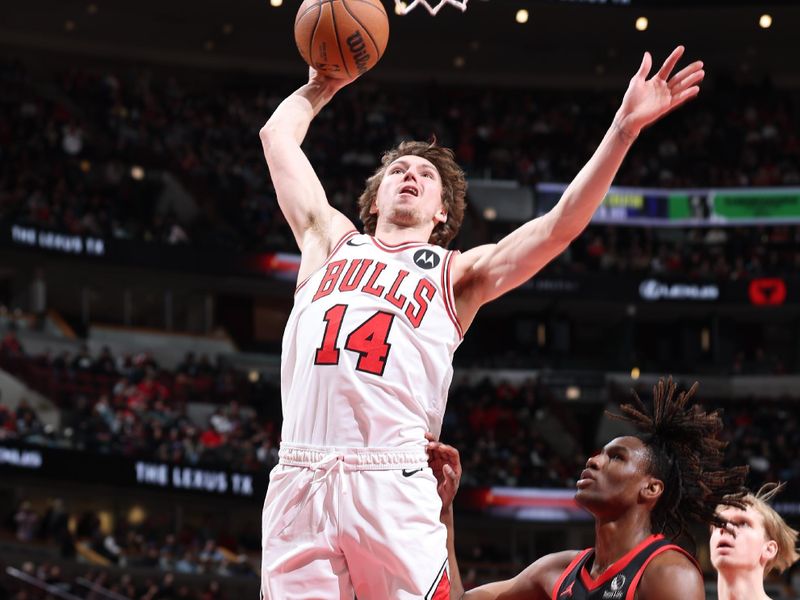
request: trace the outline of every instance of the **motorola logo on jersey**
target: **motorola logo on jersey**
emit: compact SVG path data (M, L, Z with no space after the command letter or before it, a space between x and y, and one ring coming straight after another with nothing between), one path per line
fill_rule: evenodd
M413 259L415 264L420 267L426 269L432 269L439 265L440 259L439 255L428 249L419 249L414 255Z

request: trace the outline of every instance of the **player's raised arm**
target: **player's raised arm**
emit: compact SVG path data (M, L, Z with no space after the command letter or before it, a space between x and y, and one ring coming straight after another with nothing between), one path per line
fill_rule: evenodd
M648 79L652 63L651 54L645 53L640 68L631 80L620 107L610 127L594 154L567 188L557 205L548 213L523 225L496 244L475 248L458 257L454 277L459 315L463 325L467 326L480 306L526 281L566 248L585 228L606 194L625 156L642 129L697 95L704 75L702 62L694 62L671 77L672 71L685 50L680 46L673 51L656 74Z
M301 148L301 144L314 117L349 80L321 77L314 69L309 69L309 82L297 90L281 103L260 131L260 138L280 207L291 228L303 256L301 271L314 271L324 260L332 244L348 231L354 228L352 223L341 213L330 206L318 177Z

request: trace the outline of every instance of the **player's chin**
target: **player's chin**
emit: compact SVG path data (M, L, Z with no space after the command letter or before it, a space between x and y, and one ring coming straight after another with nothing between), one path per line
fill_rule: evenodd
M416 225L419 221L419 217L416 210L402 206L397 206L392 212L392 221L399 225L408 226Z
M603 497L594 490L583 488L577 488L574 498L577 504L586 509L591 511L591 507L603 504Z

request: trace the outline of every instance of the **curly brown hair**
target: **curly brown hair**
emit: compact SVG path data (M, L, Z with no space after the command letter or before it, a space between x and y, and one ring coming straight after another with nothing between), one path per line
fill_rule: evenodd
M435 140L429 142L405 141L382 155L381 165L372 176L367 179L365 188L358 200L360 215L366 234L375 235L377 216L369 211L376 198L378 188L389 165L402 156L419 156L431 162L436 168L442 180L442 202L447 215L446 222L435 225L428 242L445 248L457 234L463 220L466 205L465 198L467 185L464 172L457 164L452 150L438 146Z

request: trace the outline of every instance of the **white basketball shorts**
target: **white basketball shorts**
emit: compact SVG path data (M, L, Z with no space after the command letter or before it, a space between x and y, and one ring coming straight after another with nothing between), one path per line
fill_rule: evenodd
M262 518L262 597L268 600L386 600L448 600L450 591L449 574L447 568L446 529L439 521L441 502L436 491L436 480L428 466L425 449L344 449L281 445L281 463L272 470Z

